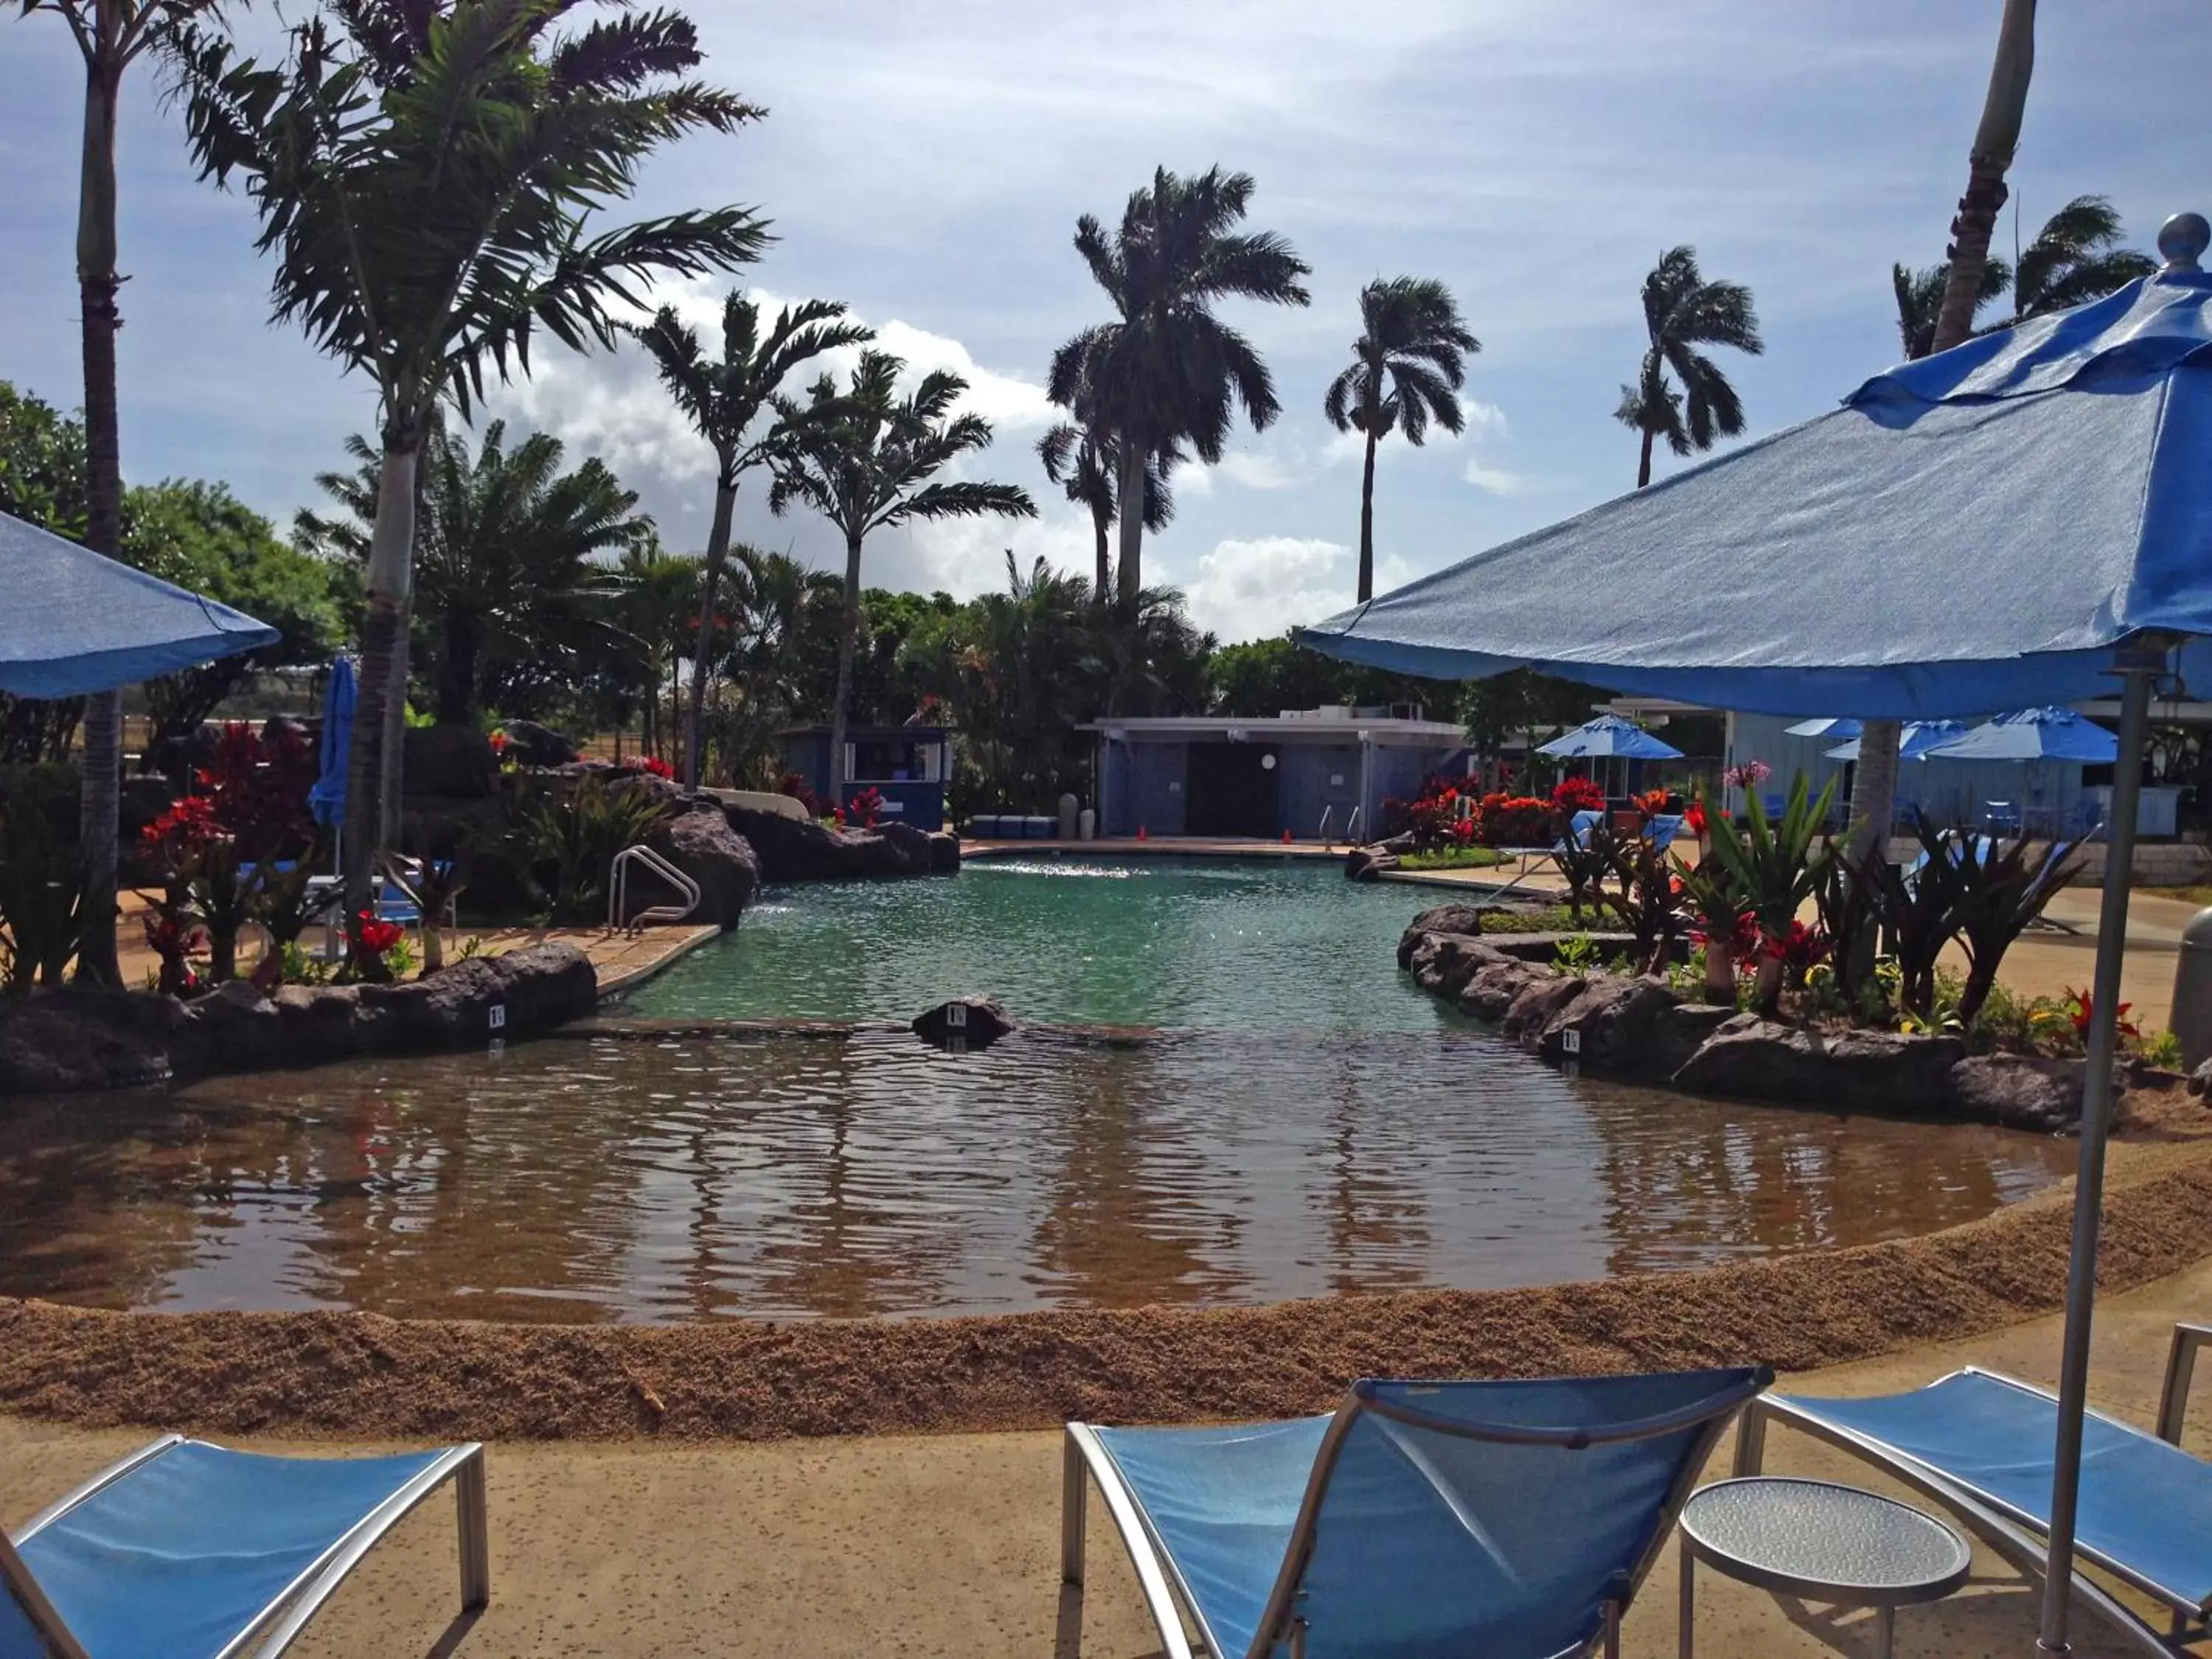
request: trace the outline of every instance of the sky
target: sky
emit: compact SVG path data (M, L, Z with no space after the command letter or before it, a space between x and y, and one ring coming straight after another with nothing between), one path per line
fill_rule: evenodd
M1174 524L1146 544L1146 579L1183 586L1196 621L1228 641L1272 635L1351 603L1358 540L1359 447L1325 422L1322 395L1358 335L1358 290L1377 276L1432 276L1450 286L1483 348L1468 367L1466 435L1384 443L1376 485L1378 584L1386 588L1598 503L1633 484L1638 439L1611 416L1644 347L1638 286L1662 251L1690 243L1707 275L1753 289L1767 350L1728 362L1755 436L1816 416L1899 356L1888 267L1940 258L1987 77L2000 0L1206 0L1048 7L1006 0L848 0L835 7L693 1L711 79L769 108L764 122L677 144L647 164L630 214L744 204L772 222L776 240L757 266L655 295L706 324L736 283L771 297L842 299L913 371L957 369L997 438L962 474L1027 487L1042 514L881 532L866 546L868 584L971 594L1004 583L1006 554L1089 570L1090 520L1044 479L1033 447L1054 416L1042 385L1054 349L1109 312L1071 245L1079 214L1112 222L1154 167L1243 169L1258 180L1250 226L1280 233L1312 266L1310 307L1222 307L1267 359L1285 412L1263 433L1241 428L1220 465L1179 472ZM250 204L197 181L155 72L129 85L120 142L123 460L127 478L216 477L281 523L318 498L313 475L341 465L345 435L374 428L374 392L270 320ZM2201 0L2043 0L2026 126L2012 177L2022 238L2075 194L2108 194L2142 249L2169 212L2212 209L2202 65L2212 58L2212 6ZM9 10L0 27L0 379L72 408L82 398L72 259L82 72L60 21ZM678 551L702 546L713 504L709 454L662 398L640 349L572 356L548 343L490 412L607 459ZM758 477L740 494L738 534L826 568L842 568L838 539L802 509L773 518Z

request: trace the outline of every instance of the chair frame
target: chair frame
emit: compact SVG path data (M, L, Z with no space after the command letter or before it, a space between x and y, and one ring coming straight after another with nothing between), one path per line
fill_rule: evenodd
M324 1604L374 1545L447 1481L453 1482L456 1499L461 1599L464 1613L483 1609L489 1600L489 1553L483 1447L477 1442L450 1448L390 1495L336 1540L253 1617L212 1659L274 1659L289 1648ZM91 1498L189 1441L173 1433L158 1439L98 1473L40 1513L13 1537L0 1531L0 1594L12 1593L56 1659L89 1659L15 1549Z
M1750 1401L1741 1423L1733 1472L1737 1477L1759 1474L1763 1467L1765 1431L1771 1423L1779 1423L1861 1458L1951 1513L1966 1528L2022 1576L2039 1584L2048 1576L2048 1547L2037 1518L1971 1487L1873 1437L1822 1421L1783 1398L1769 1395ZM2198 1604L2077 1539L2075 1554L2171 1610L2171 1629L2161 1635L2130 1607L2076 1567L2073 1577L2075 1596L2100 1613L2136 1653L2158 1659L2172 1659L2207 1634L2203 1624L2212 1613L2212 1603ZM2212 1340L2212 1326L2181 1323L2173 1331L2158 1415L2156 1437L2178 1446L2197 1348ZM2053 1392L1994 1370L1970 1365L1936 1381L1963 1374L1988 1377L2057 1403ZM2130 1433L2142 1434L2142 1429L2094 1410L2089 1414Z
M1378 1400L1364 1381L1354 1384L1331 1419L1318 1449L1279 1572L1247 1659L1265 1659L1286 1638L1292 1659L1304 1659L1304 1626L1291 1612L1314 1542L1320 1507L1342 1446L1362 1412L1458 1437L1491 1443L1582 1447L1651 1438L1701 1424L1700 1434L1668 1491L1653 1536L1617 1593L1600 1603L1597 1630L1553 1659L1620 1658L1620 1626L1627 1607L1660 1557L1678 1513L1741 1404L1713 1412L1700 1403L1602 1432L1467 1425ZM1077 1422L1066 1425L1063 1461L1062 1584L1075 1594L1078 1652L1086 1535L1086 1478L1097 1484L1133 1566L1162 1644L1162 1659L1194 1659L1182 1614L1184 1609L1200 1634L1199 1648L1214 1659L1239 1659L1224 1652L1145 1508L1124 1480L1093 1425Z

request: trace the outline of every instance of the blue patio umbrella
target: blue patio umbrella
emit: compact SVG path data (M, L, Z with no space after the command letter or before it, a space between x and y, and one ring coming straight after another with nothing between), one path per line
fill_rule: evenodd
M1653 760L1681 758L1682 753L1620 715L1607 714L1598 717L1539 747L1538 753L1561 757L1597 757Z
M320 773L308 796L311 811L316 822L329 827L343 823L347 799L350 742L357 693L354 670L350 659L340 655L332 663L325 696L319 752Z
M241 612L143 572L9 514L0 517L0 691L27 698L55 699L111 690L191 665L261 648L279 640L278 631Z
M1807 738L1831 737L1841 739L1855 739L1861 734L1862 724L1857 719L1831 717L1803 720L1784 728L1786 735Z
M1969 729L1964 720L1938 720L1906 722L1902 730L1899 744L1899 759L1926 758L1936 750L1964 736ZM1824 751L1825 757L1841 762L1856 762L1860 757L1860 739L1855 735L1850 740Z
M2069 709L2056 707L2032 708L2002 715L1934 749L1933 755L1945 759L2029 762L2056 759L2103 765L2117 761L2119 743L2112 732Z
M1302 631L1301 641L1332 655L1405 673L1474 678L1524 665L1621 691L1771 714L1847 707L1863 718L1930 719L2107 696L2118 677L2122 710L2085 1083L2041 1640L2063 1651L2067 1622L2120 969L2150 692L2186 638L2212 632L2212 279L2199 268L2212 226L2188 213L2161 228L2162 270L2093 303L2023 323L1874 376L1834 410L1465 561ZM1663 572L1665 603L1649 598Z

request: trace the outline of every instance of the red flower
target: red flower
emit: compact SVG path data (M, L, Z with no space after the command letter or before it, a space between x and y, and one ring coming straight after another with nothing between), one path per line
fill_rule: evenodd
M1603 810L1606 801L1605 791L1590 778L1576 776L1565 779L1553 790L1552 803L1558 810L1568 812Z
M2069 1003L2068 1016L2076 1032L2086 1042L2094 1012L2094 996L2090 991L2069 989L2065 994ZM2116 1029L2119 1036L2132 1038L2140 1036L2139 1025L2125 1018L2133 1004L2124 1002L2118 1005L2116 1014Z
M1708 825L1707 817L1702 803L1693 800L1686 808L1683 815L1684 825L1693 836L1703 836L1707 832Z
M672 780L675 775L673 767L667 762L655 756L645 756L634 758L625 763L626 769L644 773L665 780Z
M368 954L380 957L398 945L404 937L404 928L399 924L377 919L369 910L359 912L356 925L352 933L354 941L360 950Z
M1832 945L1826 933L1816 927L1811 927L1795 918L1782 934L1765 933L1760 941L1760 951L1768 958L1781 961L1793 969L1808 969L1828 955Z
M489 736L489 742L495 756L501 755L513 741L503 730L495 730Z

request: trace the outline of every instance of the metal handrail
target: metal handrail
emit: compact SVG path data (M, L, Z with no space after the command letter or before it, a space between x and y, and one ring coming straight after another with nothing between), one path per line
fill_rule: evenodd
M635 929L652 922L682 922L700 904L702 894L696 882L650 848L641 844L626 848L616 855L611 866L608 924L610 930ZM671 884L685 899L681 908L671 905L649 906L624 923L623 915L630 867L641 863L647 870Z
M1347 840L1357 844L1364 811L1364 805L1355 805L1347 819L1346 829Z
M1329 841L1328 832L1333 815L1333 805L1325 805L1317 828L1316 839L1326 845Z

